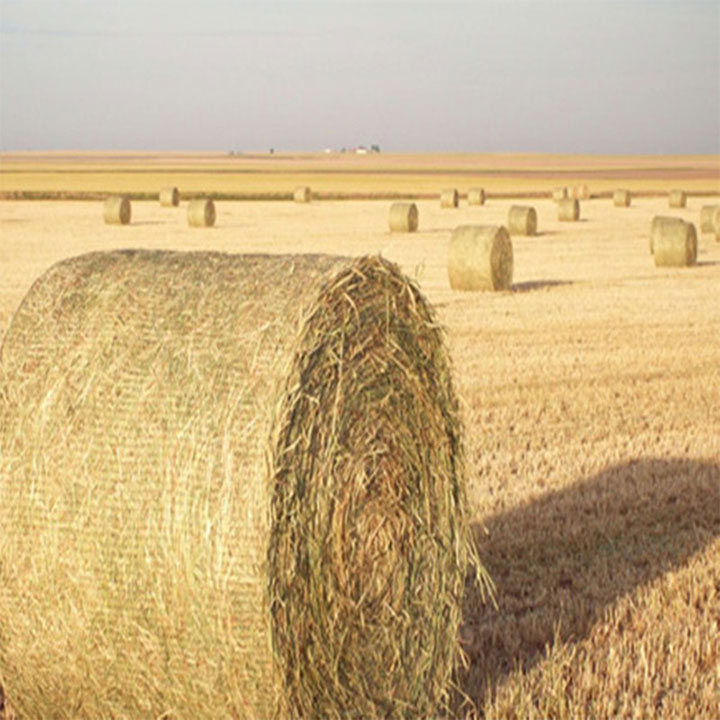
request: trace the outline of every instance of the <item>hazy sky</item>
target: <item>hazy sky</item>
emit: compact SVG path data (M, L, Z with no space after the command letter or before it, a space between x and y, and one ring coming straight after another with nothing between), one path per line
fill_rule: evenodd
M435 2L331 0L0 0L0 147L5 150L48 149L308 150L376 143L388 151L513 151L623 153L720 153L720 0L569 0Z

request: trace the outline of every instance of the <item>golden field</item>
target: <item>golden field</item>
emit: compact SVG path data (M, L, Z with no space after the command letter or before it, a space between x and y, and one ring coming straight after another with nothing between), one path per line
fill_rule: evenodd
M307 205L274 201L218 201L216 228L188 228L185 201L177 208L161 208L156 201L134 201L130 226L103 225L101 201L0 201L0 340L20 300L38 276L60 259L94 250L132 248L278 253L382 254L415 278L445 327L463 410L471 502L479 550L497 585L497 608L468 596L461 638L469 663L457 682L482 716L490 718L720 717L720 244L713 235L700 235L697 267L656 269L648 248L650 221L656 215L678 216L697 225L703 204L720 204L719 158L600 158L563 156L414 156L286 155L251 156L56 155L2 156L0 192L157 192L164 184L177 184L182 192L284 193L303 183L325 193L438 194L442 188L483 186L491 197L484 206L441 209L436 198L419 200L419 232L393 235L387 229L389 202L382 200L317 201ZM465 224L506 224L510 200L492 194L547 193L554 187L584 182L598 197L581 203L581 222L558 223L555 204L545 196L521 201L537 208L538 236L513 238L515 272L512 292L461 293L450 290L445 265L452 228ZM624 186L639 194L628 208L616 208L605 194ZM665 193L676 186L691 192L686 209L668 209Z

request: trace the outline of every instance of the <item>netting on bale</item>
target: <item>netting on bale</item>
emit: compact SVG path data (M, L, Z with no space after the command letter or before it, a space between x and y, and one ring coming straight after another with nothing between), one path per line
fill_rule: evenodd
M0 677L9 701L22 717L369 717L432 716L443 710L459 655L457 636L468 564L486 578L473 552L466 509L461 434L447 353L434 314L416 287L391 264L377 257L352 260L322 256L236 256L213 253L119 251L86 255L57 264L35 283L15 314L0 352Z

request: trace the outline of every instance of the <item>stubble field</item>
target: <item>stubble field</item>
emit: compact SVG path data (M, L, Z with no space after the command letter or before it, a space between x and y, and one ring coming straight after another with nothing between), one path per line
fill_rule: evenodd
M14 310L35 279L56 261L88 251L127 248L279 253L382 254L415 278L445 327L463 412L471 504L479 550L497 585L497 609L469 595L461 635L469 663L458 684L485 717L720 717L720 243L711 234L699 234L698 265L691 268L655 268L648 246L650 221L656 215L673 215L698 224L700 206L718 201L718 180L710 165L682 158L637 168L584 159L584 174L568 161L567 176L552 176L553 161L547 158L535 168L548 177L521 176L463 175L440 163L437 177L421 173L413 161L395 175L380 167L383 191L409 194L484 185L491 195L485 206L441 209L437 199L418 199L420 227L416 234L390 234L387 228L388 200L316 201L307 205L274 201L218 201L216 228L189 229L184 201L179 208L161 208L156 201L134 201L131 226L104 226L100 201L0 201L0 341ZM445 269L451 229L462 224L505 224L511 203L532 204L538 212L538 236L514 238L514 289L501 293L461 293L450 290ZM559 223L554 203L545 197L514 201L499 195L540 191L577 181L602 195L617 187L629 187L639 193L629 208L616 208L606 195L581 202L581 222ZM14 184L13 175L3 175L3 191L90 190L76 179L86 175L56 173L43 185ZM296 174L263 175L263 191L289 191L300 176L315 186L307 161ZM347 171L327 179L326 191L361 192L368 178ZM685 209L669 209L664 193L675 186L693 190ZM97 191L124 189L137 176L118 173L111 184L94 185ZM150 177L156 189L174 178L168 169ZM701 177L690 178L693 166L702 164Z

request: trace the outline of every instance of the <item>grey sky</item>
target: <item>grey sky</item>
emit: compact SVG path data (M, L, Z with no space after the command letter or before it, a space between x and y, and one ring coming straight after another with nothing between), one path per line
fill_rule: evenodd
M720 0L616 0L435 2L334 0L0 0L0 147L5 150L42 149L308 150L376 143L387 151L516 151L617 153L720 153Z

